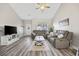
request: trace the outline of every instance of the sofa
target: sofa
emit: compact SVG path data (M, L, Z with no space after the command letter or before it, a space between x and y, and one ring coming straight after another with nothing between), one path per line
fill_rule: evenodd
M60 30L56 30L55 35L55 37L52 37L51 39L51 37L48 39L51 44L56 48L66 48L70 47L70 45L72 42L73 33L68 31ZM62 34L64 36L62 37L59 38L58 35L59 35Z
M32 39L36 38L34 37L37 36L43 36L46 40L47 36L47 31L45 30L33 30L33 32L31 34Z

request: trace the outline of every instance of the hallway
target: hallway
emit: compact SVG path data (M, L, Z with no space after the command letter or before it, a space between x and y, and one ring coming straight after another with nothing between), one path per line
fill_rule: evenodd
M46 39L44 43L46 43L43 45L45 45L44 49L46 50L40 51L32 51L33 43L32 39L30 38L32 37L25 37L12 44L8 46L0 46L0 55L3 56L74 56L74 55L71 51L70 49L58 49L54 48Z

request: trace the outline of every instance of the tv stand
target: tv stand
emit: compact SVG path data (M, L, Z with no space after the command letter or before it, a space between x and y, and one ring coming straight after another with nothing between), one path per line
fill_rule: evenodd
M17 34L11 34L13 35L9 35L1 36L1 45L9 45L18 40L19 40L19 38Z

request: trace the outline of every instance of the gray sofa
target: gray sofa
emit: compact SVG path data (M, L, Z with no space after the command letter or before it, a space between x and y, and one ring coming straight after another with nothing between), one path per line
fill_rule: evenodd
M32 39L34 39L36 35L37 36L43 36L46 40L47 36L47 33L46 35L47 31L43 30L33 30L33 32L31 34Z
M57 48L68 48L70 45L72 41L73 33L68 31L61 30L57 30L56 33L57 35L62 34L64 35L63 38L59 38L57 37L53 38L55 37L49 38L49 40L54 47Z

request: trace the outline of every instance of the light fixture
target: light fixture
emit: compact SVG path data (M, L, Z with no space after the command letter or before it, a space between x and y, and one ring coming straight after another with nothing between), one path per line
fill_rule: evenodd
M36 9L38 9L42 11L45 11L43 10L47 9L51 7L46 3L37 3L36 5Z

